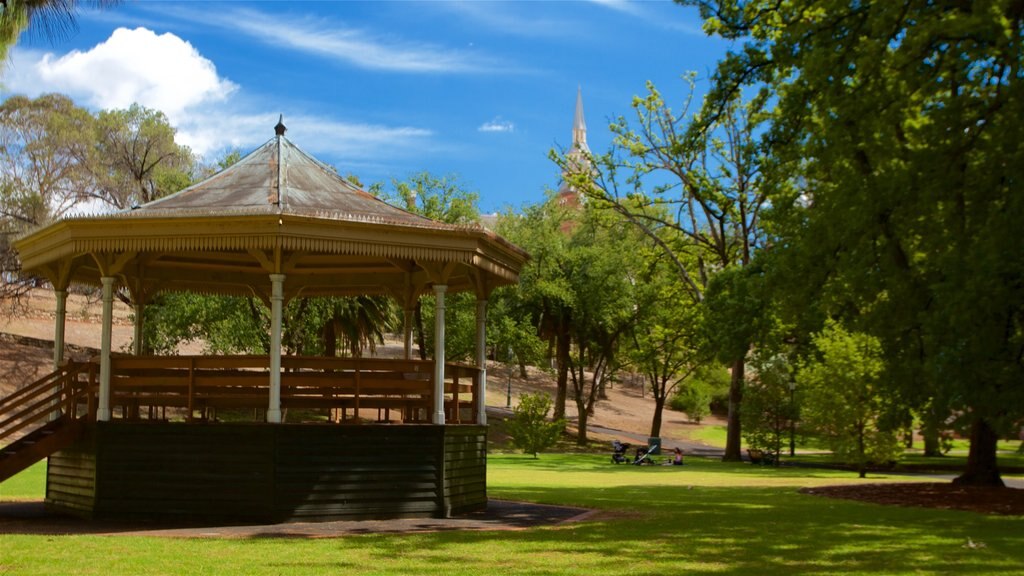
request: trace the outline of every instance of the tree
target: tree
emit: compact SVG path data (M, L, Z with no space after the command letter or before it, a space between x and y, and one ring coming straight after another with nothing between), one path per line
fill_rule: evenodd
M187 187L191 182L195 162L191 151L174 140L176 131L162 112L132 104L128 109L103 111L98 114L96 155L91 163L96 185L94 196L119 210L143 204ZM224 161L238 161L235 157L228 156Z
M855 464L861 478L865 477L868 463L886 463L899 457L900 449L896 435L885 423L888 407L881 380L884 370L881 346L877 339L865 334L849 332L838 324L831 322L812 339L818 354L799 365L796 378L803 403L803 422L811 430L825 438L833 452L847 462Z
M571 345L567 361L572 395L577 408L578 445L585 445L587 441L587 425L605 379L609 377L621 341L636 323L635 280L635 255L638 247L633 230L621 222L608 221L599 211L585 208L570 239L568 251L564 259L567 303L572 315L567 327Z
M37 227L65 215L82 197L82 190L89 187L89 177L86 163L93 133L93 119L87 111L75 105L68 97L57 94L47 94L34 99L21 96L10 97L0 105L0 197L0 215L20 225Z
M522 214L506 214L499 219L498 232L528 252L532 257L521 271L518 289L512 292L502 292L510 301L507 306L514 315L528 319L538 336L549 343L548 357L554 356L556 371L556 393L554 401L554 415L556 419L565 417L569 383L570 325L572 320L571 288L569 283L567 257L571 235L566 225L575 214L552 198L543 203L525 207Z
M322 325L320 332L323 336L323 355L334 357L337 353L339 340L345 345L349 357L356 358L361 357L364 349L373 352L377 343L382 343L385 332L395 327L397 323L397 314L393 301L387 297L362 295L354 297L313 299L322 311L314 322Z
M744 436L750 449L762 450L774 454L774 461L777 465L782 451L783 437L787 431L792 433L797 416L793 395L795 382L791 367L787 358L781 354L759 353L752 358L753 376L749 382L742 410L744 425Z
M392 180L392 190L383 192L384 199L391 204L436 221L452 224L469 224L479 221L478 193L465 188L455 175L437 177L425 171L413 175L406 181ZM418 346L421 359L426 359L428 351L427 333L424 329L423 300L434 301L431 295L416 300L414 304L414 320ZM449 318L464 317L470 312L458 309L466 307L468 299L455 297L446 303L446 324ZM457 323L452 323L448 336L453 342L459 340ZM463 334L463 340L473 337ZM370 189L380 190L380 186L374 186ZM472 329L475 332L475 322Z
M93 118L87 111L77 106L65 95L47 94L34 99L13 95L0 105L0 238L2 273L0 297L13 301L37 282L34 278L20 278L20 263L9 243L10 237L33 227L43 225L68 213L82 197L82 191L90 186L85 161L90 151Z
M731 0L686 2L700 7L708 31L745 44L720 62L710 98L723 112L736 95L751 86L776 103L771 129L763 133L763 146L772 162L765 168L763 185L772 198L772 221L781 236L775 245L794 270L805 271L791 293L826 303L829 314L880 339L891 371L889 393L911 407L931 406L940 413L957 415L972 435L968 466L957 483L1000 485L995 443L1024 413L1024 259L1005 256L1024 253L1024 240L1018 229L1024 215L1024 94L1022 90L1024 51L1024 9L1020 2L954 3Z
M0 11L0 60L6 60L10 48L14 46L25 29L33 29L52 42L64 37L75 28L75 9L78 3L76 0L5 0ZM102 7L116 4L119 0L95 0L89 3Z
M573 186L584 192L594 205L614 210L648 236L673 261L675 271L691 302L702 304L710 279L720 271L748 265L765 238L759 222L766 198L760 186L760 155L754 136L762 121L763 98L744 105L736 94L719 114L688 115L689 97L680 113L673 112L655 86L648 82L646 96L633 98L635 120L631 123L621 116L610 126L615 138L611 151L593 159L594 170L574 173ZM727 442L724 460L740 460L740 410L749 342L728 360L732 368ZM565 171L570 173L572 157L565 155L555 158ZM666 238L664 229L674 230L677 234ZM692 75L687 77L693 97Z
M627 353L630 365L643 374L649 385L655 404L649 436L660 437L663 410L668 400L682 387L696 401L689 405L694 412L691 416L699 419L706 414L707 402L702 413L698 408L700 391L689 389L692 378L706 361L704 336L700 315L703 310L684 295L682 287L666 263L667 259L659 251L650 249L635 255L638 259L646 260L645 268L638 277L635 284L638 307L636 320L631 331L632 341Z
M550 396L542 393L521 395L518 405L513 409L513 414L507 425L508 433L514 445L537 458L540 452L554 445L565 428L565 423L563 419L547 420L547 416L551 409L552 403Z

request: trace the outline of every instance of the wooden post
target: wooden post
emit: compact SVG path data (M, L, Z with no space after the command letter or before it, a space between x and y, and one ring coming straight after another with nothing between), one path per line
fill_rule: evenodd
M99 395L96 417L98 421L109 421L111 417L111 388L111 360L110 356L111 352L113 301L113 291L114 277L105 276L101 278L102 288L102 320L101 343L100 370Z
M434 412L432 420L434 424L445 424L444 397L445 391L445 299L446 285L435 285L435 328L434 373Z
M271 321L269 402L267 414L267 421L273 423L280 423L282 418L280 392L281 380L281 351L282 331L283 299L283 283L286 275L280 274L271 274L270 278L272 283L271 304L272 321Z
M486 405L486 331L487 299L478 299L476 309L476 363L479 371L474 381L474 411L475 423L482 425L487 424Z

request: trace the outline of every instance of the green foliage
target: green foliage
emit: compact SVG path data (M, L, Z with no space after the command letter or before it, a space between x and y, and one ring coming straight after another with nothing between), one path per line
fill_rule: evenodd
M263 302L252 298L201 295L188 293L161 293L145 308L144 339L148 350L161 354L173 354L180 344L196 341L204 341L207 353L230 354L266 354L269 349L270 314ZM351 357L361 354L383 340L383 333L393 328L397 322L394 304L388 298L363 296L348 298L322 298L292 299L284 309L284 331L282 342L285 354L332 355L342 352Z
M1024 77L1020 73L1024 52L1024 24L1018 3L832 2L753 0L686 1L701 8L708 31L735 40L736 49L717 67L710 109L724 111L736 95L751 86L776 105L762 148L769 157L762 184L772 202L768 225L777 236L780 293L880 339L888 360L888 394L912 409L930 408L965 420L976 440L972 467L964 479L979 483L999 483L993 442L1024 417L1024 321L1024 259L1005 256L1024 253L1024 237L1018 231L1024 215Z
M75 31L76 24L75 11L79 0L5 0L0 7L0 61L6 62L11 48L16 44L23 31L27 29L38 34L52 42L63 38ZM118 0L92 0L91 4L101 6L119 3Z
M781 355L755 354L751 364L752 377L748 380L743 405L744 436L749 448L775 454L778 463L777 456L783 452L784 437L791 431L797 417L796 406L793 398L795 383L792 369L786 357Z
M630 365L645 376L655 402L650 435L654 437L660 436L663 407L677 390L690 388L692 378L705 361L706 335L701 329L703 308L687 297L685 289L675 276L667 258L655 247L638 243L638 250L635 255L637 262L634 284L636 314L631 331L632 338L625 355ZM696 411L690 416L699 420L706 413L697 409L702 390L695 390L685 396L692 400L690 408Z
M513 445L536 458L540 452L554 445L565 428L565 421L560 419L548 422L547 417L552 407L552 401L549 395L541 393L520 395L519 403L513 410L513 415L507 425L507 430L511 438Z
M730 371L726 368L715 364L706 364L697 368L694 374L689 378L685 387L677 390L670 400L670 405L673 410L685 412L692 419L699 423L702 418L713 412L726 409L728 402L728 397L731 381Z
M737 93L714 114L693 114L689 111L694 89L692 73L685 78L691 91L675 111L655 85L648 83L646 95L633 97L634 121L619 117L609 126L614 136L612 150L593 159L594 171L577 171L569 183L586 194L590 205L617 213L653 242L672 264L673 275L688 299L695 305L703 305L710 281L721 272L748 265L765 240L760 214L767 201L761 186L762 156L755 137L765 119L765 98L756 98L747 104L740 101ZM734 337L716 352L736 368L729 400L730 434L725 459L740 459L740 409L743 381L743 363L751 342ZM569 173L574 159L570 155L554 156L564 172ZM737 329L747 324L730 324ZM711 345L722 344L708 338Z
M392 180L392 190L384 190L381 184L372 185L369 190L391 204L434 220L450 224L467 224L479 221L478 193L468 190L454 175L438 177L425 171L412 176L406 181ZM473 358L476 340L475 301L469 294L447 294L445 300L446 310L445 314L446 328L445 341L446 357L454 359ZM433 296L425 296L415 301L401 304L415 307L417 341L421 343L421 354L433 353L433 331L424 328L433 324Z
M181 344L198 341L205 341L206 353L235 354L240 353L265 354L269 348L269 315L262 303L249 298L222 296L211 296L188 293L169 292L159 294L144 308L145 320L143 325L145 346L149 351L159 354L173 354Z
M869 463L881 464L897 459L901 451L895 432L887 426L885 419L890 407L883 385L884 362L880 344L877 339L862 333L849 332L840 325L830 322L821 333L816 334L813 339L818 355L800 364L796 376L802 407L801 416L807 427L825 439L834 453L847 462L856 465L862 477Z
M128 109L100 111L96 120L98 140L94 158L90 163L97 190L93 196L119 209L143 204L187 187L191 182L195 162L191 150L175 142L175 130L162 112L133 104Z
M711 404L713 396L713 391L701 381L690 381L685 388L677 389L669 401L669 407L673 410L683 412L693 421L699 424L707 416L711 414Z
M8 97L0 107L0 216L22 227L43 225L62 216L84 197L91 186L89 163L93 141L95 121L88 111L75 105L68 97L57 94L46 94L33 99L22 96Z
M508 361L507 351L511 349L519 363L545 368L548 364L546 356L547 346L537 333L536 327L530 323L530 317L516 316L508 307L513 298L498 295L490 300L493 304L489 307L487 336L489 344L495 351L496 359ZM515 288L504 288L501 292L506 294Z
M453 175L439 177L426 172L412 175L407 181L392 180L392 191L383 192L385 200L392 204L434 220L447 223L467 223L476 222L479 218L478 202L480 194L469 190Z
M475 294L467 292L445 294L445 351L447 359L458 361L471 361L474 357L476 346L476 299ZM422 296L420 300L424 326L433 327L435 315L435 298L431 296ZM430 329L425 331L424 337L428 354L432 355L435 349L434 336L434 331Z

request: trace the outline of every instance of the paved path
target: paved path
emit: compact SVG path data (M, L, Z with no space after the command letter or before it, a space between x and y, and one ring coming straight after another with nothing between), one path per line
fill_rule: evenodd
M47 510L42 502L0 502L0 534L56 535L63 534L128 535L197 538L317 538L364 534L481 530L518 530L560 523L582 521L594 513L588 510L574 507L554 506L490 499L485 510L449 518L421 518L378 520L354 520L315 522L288 522L277 524L245 525L208 525L196 524L86 520L60 514Z

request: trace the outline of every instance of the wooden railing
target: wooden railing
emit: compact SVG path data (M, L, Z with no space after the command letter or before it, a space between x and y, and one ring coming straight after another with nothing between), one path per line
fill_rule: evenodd
M189 421L215 419L218 412L234 409L252 409L258 420L269 404L269 359L265 356L185 356L151 357L115 356L111 363L111 406L117 419L167 419L177 413ZM281 406L283 410L324 410L333 421L345 421L375 409L378 421L392 421L393 412L399 422L428 422L433 408L433 362L412 360L352 359L317 357L283 357L281 378ZM477 406L480 373L477 368L456 364L446 364L445 402L446 420L453 423L474 423L478 421Z
M0 446L6 445L16 436L45 425L49 420L61 417L73 420L95 418L98 365L87 362L68 362L63 367L0 399Z

